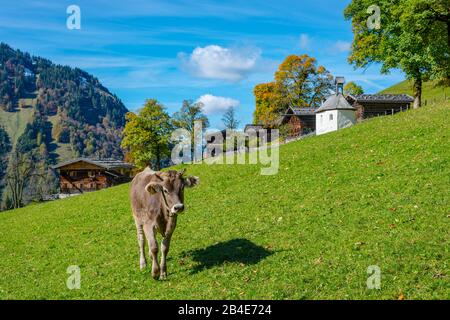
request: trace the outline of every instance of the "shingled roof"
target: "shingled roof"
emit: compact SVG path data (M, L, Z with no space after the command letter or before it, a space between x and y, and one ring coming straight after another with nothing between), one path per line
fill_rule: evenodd
M314 116L317 109L318 108L302 107L288 107L288 108L285 113L280 116L277 120L276 123L277 125L281 125L286 118L293 115L298 116ZM292 110L292 113L289 113L290 110Z
M257 131L263 129L263 125L261 124L247 124L244 129L244 132L247 132L249 130L255 130Z
M357 102L363 102L390 103L412 103L414 100L414 98L406 94L363 94L359 95L349 95L349 97Z
M317 108L301 107L291 107L290 109L292 110L295 115L301 116L310 115L314 115ZM286 114L287 116L287 113Z
M131 164L120 160L110 159L102 159L80 158L76 158L61 163L57 165L52 167L54 169L58 169L65 166L78 162L84 162L95 165L107 169L105 170L122 169L124 168L129 169L134 168L134 165Z
M324 111L333 110L355 110L357 109L350 105L343 95L344 94L338 93L340 94L334 94L328 97L326 101L324 102L320 108L316 110L316 114Z

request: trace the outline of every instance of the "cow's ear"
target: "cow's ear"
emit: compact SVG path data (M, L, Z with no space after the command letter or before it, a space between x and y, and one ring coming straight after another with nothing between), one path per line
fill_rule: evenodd
M147 192L148 192L153 195L154 194L158 192L161 192L163 189L161 184L155 182L151 182L147 184L145 188Z
M199 177L194 176L190 176L185 179L185 186L188 187L193 187L199 184L200 179L199 178Z

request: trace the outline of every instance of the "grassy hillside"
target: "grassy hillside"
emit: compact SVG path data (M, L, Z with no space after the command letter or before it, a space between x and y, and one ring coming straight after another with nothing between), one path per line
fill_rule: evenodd
M0 126L4 127L13 144L16 145L18 139L25 131L26 125L32 122L34 112L35 112L34 108L36 103L33 99L21 99L21 103L32 107L23 108L19 108L14 112L9 112L5 111L0 108ZM53 140L53 142L56 146L56 150L53 151L57 156L59 162L65 161L76 156L71 147L70 143L58 143ZM53 126L59 121L60 115L49 116L48 119Z
M31 122L34 114L34 109L30 108L24 108L19 110L15 112L6 112L0 108L0 125L5 128L5 129L8 134L13 145L15 145L18 139L24 132L27 124Z
M438 83L430 81L423 84L423 97L422 97L424 105L440 103L445 102L450 103L450 86L446 86L438 85ZM405 93L413 96L413 86L411 81L404 81L384 90L380 93L400 94Z
M353 299L397 299L401 294L407 299L431 298L450 298L449 277L450 200L448 194L450 179L449 104L374 119L341 131L292 143L280 148L280 172L273 176L261 176L259 165L192 165L187 172L200 176L202 184L186 193L187 212L180 216L168 260L169 279L163 282L151 280L150 271L140 272L135 228L129 208L128 184L74 198L31 206L0 214L0 298L91 299L202 299L206 298L247 299L323 299L330 298ZM81 290L66 289L67 269L71 264L81 267ZM377 265L381 270L381 290L369 290L366 285L367 267Z
M53 152L58 155L58 159L57 157L58 162L62 162L71 159L75 158L77 156L73 150L73 149L70 143L61 143L54 140L53 141L54 145L55 144L56 148ZM52 124L52 127L55 127L60 120L61 119L60 115L54 115L48 117L48 121Z

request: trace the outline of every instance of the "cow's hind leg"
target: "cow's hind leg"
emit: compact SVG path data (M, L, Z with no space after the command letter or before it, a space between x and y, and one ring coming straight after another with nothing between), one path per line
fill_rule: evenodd
M155 232L151 225L145 223L144 227L145 237L146 235L149 245L149 250L152 257L152 276L154 279L158 279L160 274L160 266L159 266L157 257L158 253L158 244L157 244Z
M140 261L139 259L140 269L143 270L145 268L147 263L146 264L145 249L145 241L143 227L141 224L136 223L137 233L138 243L139 247Z
M171 237L169 236L167 236L163 238L161 245L161 273L160 278L161 280L165 280L167 277L167 273L166 258L169 251Z

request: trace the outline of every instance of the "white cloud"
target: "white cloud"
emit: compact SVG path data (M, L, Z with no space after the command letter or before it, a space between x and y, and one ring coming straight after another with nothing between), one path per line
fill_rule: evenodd
M308 35L306 34L301 34L300 37L300 48L302 49L306 49L308 48L310 43L310 39Z
M339 52L347 52L351 50L351 44L350 42L342 41L337 41L334 46L335 49Z
M200 97L197 101L203 103L204 107L203 110L206 115L210 115L224 112L230 107L237 107L241 104L239 101L231 98L216 96L209 94L205 94Z
M261 53L260 49L254 48L225 48L215 45L211 45L203 48L198 46L188 57L185 53L180 53L179 57L182 61L183 65L188 71L197 76L203 78L224 80L233 81L237 81L241 80L256 69L257 62L260 57Z

